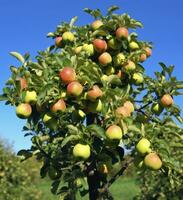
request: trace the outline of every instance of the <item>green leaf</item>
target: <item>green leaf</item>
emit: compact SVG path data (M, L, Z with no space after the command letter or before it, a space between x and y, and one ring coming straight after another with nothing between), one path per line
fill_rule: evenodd
M63 140L61 144L61 147L65 146L68 142L70 142L78 140L81 138L80 135L69 135L71 136L66 136Z
M19 156L21 160L22 161L23 161L31 157L32 157L32 153L30 151L26 150L20 150L17 154L17 156Z
M111 15L114 11L118 10L120 8L117 6L111 6L107 11L107 15Z
M17 52L10 52L10 56L11 55L21 62L23 65L25 61L24 57L19 53Z
M100 138L102 138L106 139L105 130L101 127L95 124L91 124L93 125L89 125L87 128L88 131L92 134Z
M76 16L72 18L70 22L69 26L72 28L74 24L78 18L77 16Z

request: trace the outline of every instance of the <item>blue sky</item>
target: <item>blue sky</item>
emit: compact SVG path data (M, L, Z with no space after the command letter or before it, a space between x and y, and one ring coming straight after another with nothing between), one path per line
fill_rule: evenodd
M23 54L29 52L33 58L36 54L37 50L43 50L52 43L51 39L46 39L46 34L51 31L55 30L55 27L62 21L68 21L74 16L78 16L77 25L82 25L86 23L91 23L93 19L82 11L86 7L93 8L100 8L104 13L110 5L116 5L120 7L118 13L122 13L126 12L143 23L145 27L141 30L138 30L139 36L142 40L152 41L154 44L153 55L144 65L146 68L148 74L152 75L154 70L159 70L158 61L164 61L167 65L172 64L176 66L174 74L178 77L179 80L183 80L183 49L182 51L183 45L183 1L179 0L170 1L164 0L155 0L151 1L143 0L104 0L66 0L68 1L54 0L50 1L46 0L33 0L29 1L21 0L0 0L0 22L1 26L0 37L0 66L1 70L0 77L0 94L5 81L9 78L10 74L9 66L14 65L18 66L18 62L9 55L9 51L17 51ZM0 138L6 138L11 144L13 141L15 151L16 151L22 148L28 148L30 144L29 138L24 138L22 131L21 131L25 121L17 118L13 107L5 106L4 103L0 103ZM183 107L182 97L175 98L176 103Z

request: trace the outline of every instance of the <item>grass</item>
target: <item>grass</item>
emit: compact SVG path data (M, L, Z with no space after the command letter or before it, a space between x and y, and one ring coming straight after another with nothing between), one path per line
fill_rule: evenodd
M110 188L110 190L113 195L115 200L132 200L133 198L139 191L138 185L136 184L134 179L133 178L125 177L123 178L121 178L114 183ZM46 199L52 200L56 200L60 199L56 196L51 194L50 190L51 182L47 179L42 179L37 186L37 187L41 192L42 190L43 196L42 200L48 200ZM84 200L88 200L88 197L86 197L82 199Z

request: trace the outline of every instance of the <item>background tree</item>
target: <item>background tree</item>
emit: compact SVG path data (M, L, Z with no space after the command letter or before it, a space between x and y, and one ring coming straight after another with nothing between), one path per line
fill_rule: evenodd
M95 18L94 23L79 27L73 25L77 18L73 18L69 23L64 22L58 26L55 32L51 32L47 35L55 40L55 44L49 47L44 51L40 51L33 62L28 53L23 56L16 52L10 53L22 63L18 68L11 66L12 75L3 91L1 99L16 107L16 113L19 118L27 119L27 123L23 128L26 136L32 136L32 147L28 150L22 150L17 154L26 158L36 155L38 160L43 160L43 165L40 172L42 177L49 175L53 180L51 191L55 194L61 195L61 199L76 199L89 193L90 200L99 199L114 199L109 191L110 185L123 174L126 168L133 162L143 169L145 174L150 170L155 170L169 176L168 180L173 184L176 180L176 174L182 174L181 160L176 157L169 158L173 153L170 149L176 149L177 154L182 155L182 129L177 125L183 122L180 113L180 108L174 103L173 96L180 95L179 90L183 88L183 82L176 79L172 74L174 67L160 63L162 70L155 73L156 77L152 78L147 75L142 64L152 53L152 44L138 39L138 34L131 31L143 26L140 22L133 19L127 14L117 15L112 12L119 8L115 6L108 9L107 15L103 16L99 9L94 10L84 9ZM124 154L124 148L132 150L127 160ZM113 175L112 171L117 163L120 170Z

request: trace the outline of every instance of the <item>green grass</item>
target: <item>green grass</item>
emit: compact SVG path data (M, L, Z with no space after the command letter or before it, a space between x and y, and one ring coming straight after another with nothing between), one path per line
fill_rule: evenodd
M110 190L113 195L115 200L132 200L133 198L139 191L138 185L136 184L134 179L132 178L124 177L126 178L121 178L114 183L110 188ZM51 194L50 190L51 182L47 179L41 179L37 187L41 192L42 190L43 196L42 200L57 200L60 199L56 196ZM88 200L88 197L86 197L82 199L84 200Z

